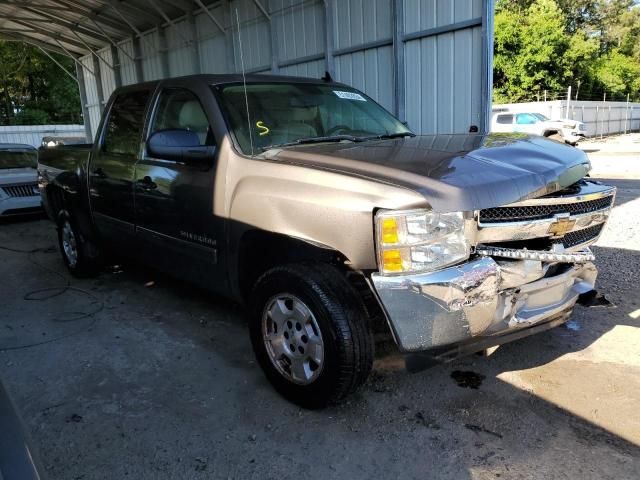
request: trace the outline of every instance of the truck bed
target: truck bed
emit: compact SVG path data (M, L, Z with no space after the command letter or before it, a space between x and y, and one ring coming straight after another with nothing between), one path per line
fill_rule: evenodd
M83 171L86 166L93 146L92 144L77 144L75 145L68 145L51 148L43 148L39 149L38 162L38 170L42 172L42 170L59 172L62 171L75 171L79 165Z

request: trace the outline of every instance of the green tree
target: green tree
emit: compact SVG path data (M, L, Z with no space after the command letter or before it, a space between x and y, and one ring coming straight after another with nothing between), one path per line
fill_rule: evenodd
M505 3L500 1L495 20L494 83L496 101L520 101L543 95L544 90L555 92L562 90L572 78L586 71L596 54L598 47L597 42L588 36L584 30L577 30L573 35L566 32L566 17L555 0L535 0L523 11L524 5L518 4L515 9L513 3L505 7Z
M598 62L595 71L597 79L607 91L614 97L622 98L628 93L633 92L635 93L640 92L640 63L632 57L625 55L619 50L615 49L609 53L606 57L602 57Z
M541 97L544 90L561 94L570 85L579 86L583 98L601 97L605 90L612 96L622 97L629 93L632 98L640 98L640 86L637 81L640 62L640 4L631 0L498 0L496 6L494 72L494 95L497 102L523 101Z
M0 123L27 124L81 122L81 109L77 84L67 75L48 57L35 47L17 42L0 41ZM52 53L51 55L70 72L74 72L74 63L72 59Z

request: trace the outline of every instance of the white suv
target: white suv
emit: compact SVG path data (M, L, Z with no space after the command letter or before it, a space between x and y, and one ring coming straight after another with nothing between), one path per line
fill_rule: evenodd
M38 213L42 211L40 195L37 182L37 163L38 153L36 149L30 145L16 144L0 144L0 216L19 215L31 213Z

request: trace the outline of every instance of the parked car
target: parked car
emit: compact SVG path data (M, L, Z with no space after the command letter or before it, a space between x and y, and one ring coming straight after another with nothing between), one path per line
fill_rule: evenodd
M0 427L0 474L0 480L40 480L44 478L42 469L39 465L38 456L34 450L18 413L6 390L0 380Z
M494 111L492 118L492 132L520 132L543 136L570 144L575 146L578 142L584 138L586 134L586 127L584 123L568 119L552 120L542 114L533 112L510 112L499 109Z
M87 140L86 137L78 137L56 136L44 136L41 141L41 148L54 148L61 145L66 145L85 144Z
M16 144L0 144L0 216L21 215L42 212L41 201L37 181L37 159L38 153L36 149L30 145Z
M247 305L251 341L259 363L275 388L294 403L313 408L340 401L364 383L373 365L373 328L389 328L401 352L409 356L438 351L439 358L449 358L499 344L566 322L579 295L593 290L597 273L589 247L600 236L613 204L615 189L585 178L591 165L583 152L542 138L520 134L418 136L366 95L346 85L303 78L246 76L208 75L199 75L122 87L111 96L94 144L42 150L39 166L43 199L49 216L56 222L63 260L72 274L80 276L98 274L105 249L121 253Z

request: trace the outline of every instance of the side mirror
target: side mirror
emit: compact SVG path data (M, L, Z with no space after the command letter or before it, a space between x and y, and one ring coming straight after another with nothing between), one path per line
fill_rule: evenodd
M215 152L215 146L204 146L200 145L200 140L197 134L191 130L183 129L168 129L158 131L151 135L147 142L147 151L149 155L155 158L182 162L187 163L203 163L211 160Z

